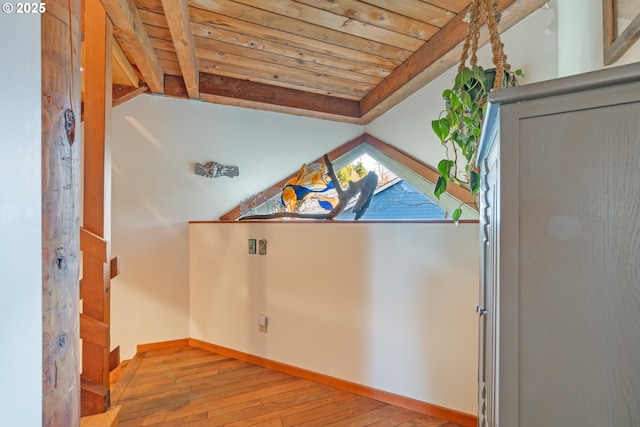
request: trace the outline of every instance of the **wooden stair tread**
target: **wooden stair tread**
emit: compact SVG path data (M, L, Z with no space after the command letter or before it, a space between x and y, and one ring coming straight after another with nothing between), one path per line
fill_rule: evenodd
M113 390L113 388L125 371L126 368L129 364L131 360L124 360L113 369L110 373L110 386Z
M115 405L110 408L104 413L82 417L80 423L80 427L114 427L118 425L118 419L121 408L121 405Z
M111 388L111 403L114 405L118 404L119 401L126 388L138 369L144 357L144 354L136 354L133 359L127 362L126 367L124 367L124 371L120 374L115 384Z

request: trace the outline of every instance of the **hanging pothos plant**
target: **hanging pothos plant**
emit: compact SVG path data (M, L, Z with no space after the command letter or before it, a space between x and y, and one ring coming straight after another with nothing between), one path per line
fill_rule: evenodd
M500 18L500 11L496 0L472 0L467 15L468 29L457 74L452 88L445 90L442 95L445 103L445 107L438 119L432 121L432 128L446 149L446 158L437 163L439 175L434 192L438 199L446 190L448 183L452 182L467 187L475 199L480 187L480 177L475 162L484 118L488 95L491 89L518 85L517 77L522 76L521 70L512 71L507 61L496 25ZM477 53L481 17L487 22L493 54L495 69L485 70L477 64ZM452 214L453 221L458 222L462 213L463 202ZM465 65L471 51L470 66ZM501 75L504 78L494 78Z

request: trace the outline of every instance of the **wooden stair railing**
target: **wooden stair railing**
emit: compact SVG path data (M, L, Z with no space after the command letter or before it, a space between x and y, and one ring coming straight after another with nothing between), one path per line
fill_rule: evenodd
M81 415L86 416L105 412L110 406L109 374L119 363L119 347L110 352L110 324L82 312L80 316L79 327L83 350L81 384ZM106 241L81 227L80 236L80 247L83 253L83 266L96 270L96 265L103 263L103 268L99 270L109 269L107 278L103 278L105 282L94 281L93 288L98 288L97 283L104 292L95 289L91 291L86 288L92 284L84 276L80 283L80 292L83 308L87 303L85 299L103 306L108 305L104 300L109 298L110 280L119 274L119 258L115 257L107 263L109 251L109 245ZM101 316L104 320L104 311ZM87 276L92 278L92 273Z

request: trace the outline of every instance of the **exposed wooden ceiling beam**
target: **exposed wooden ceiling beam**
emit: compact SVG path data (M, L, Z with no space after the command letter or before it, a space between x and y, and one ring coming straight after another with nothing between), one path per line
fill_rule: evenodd
M427 42L368 94L363 99L360 106L362 113L361 124L367 124L390 109L458 63L462 52L462 46L467 29L467 25L462 20L466 13L461 13L446 25L443 29ZM549 0L500 0L499 5L502 10L502 18L499 24L499 32L507 30L544 5ZM480 37L479 45L483 46L489 41L486 26Z
M278 87L261 83L210 74L200 73L200 91L205 94L214 95L283 106L356 118L360 117L359 103L356 101L324 95L304 92L290 88Z
M164 92L166 96L174 97L179 98L188 98L188 94L185 82L181 77L177 76L170 75L166 75L164 83L165 85Z
M134 0L101 0L114 24L114 31L128 57L132 59L134 73L147 83L151 92L200 99L204 101L362 124L369 123L455 65L459 60L467 25L463 22L464 10L392 72L384 75L371 75L363 69L355 68L348 59L339 58L339 68L335 63L327 64L324 56L319 58L317 67L298 74L297 65L315 62L299 58L300 53L292 48L287 51L288 55L270 55L262 51L264 46L250 50L243 45L254 46L256 35L242 38L242 49L226 39L230 23L211 11L204 12L200 9L189 9L187 3L193 0L136 0L141 9L137 9ZM545 4L546 0L499 0L499 6L503 11L499 31L506 30ZM210 0L195 0L206 4L214 10L222 8L233 16L242 16L249 11L259 16L275 17L261 8L246 6L262 4L256 0L239 0L227 3ZM436 0L448 5L449 13L456 13L468 0L445 1ZM488 42L487 30L483 29L480 44ZM324 72L334 66L338 71L335 75ZM281 70L283 63L292 64L285 73ZM273 49L272 37L265 35L268 45ZM298 89L300 81L304 81L304 90ZM377 4L380 0L370 0L366 4ZM278 80L277 87L269 84L274 79ZM315 47L320 41L314 39ZM148 27L143 26L142 17ZM257 66L251 64L260 60Z
M259 108L264 110L284 112L309 116L349 122L356 122L360 116L358 101L304 92L297 90L223 76L205 73L200 73L199 82L200 98L205 101L251 108ZM186 85L180 77L165 75L165 92L166 96L187 97Z
M140 71L151 91L155 93L163 93L164 87L164 76L163 72L144 26L133 1L129 0L102 0L102 3L110 19L114 26L114 34L118 40L122 42Z
M195 99L199 99L199 71L198 60L196 54L193 33L191 26L188 8L186 0L162 0L162 4L165 14L181 70L189 97Z
M113 82L117 84L139 87L139 78L129 61L117 42L114 40L112 43L113 69Z
M148 87L145 85L141 85L137 87L118 84L112 84L112 106L114 107L123 103L139 95L148 91Z

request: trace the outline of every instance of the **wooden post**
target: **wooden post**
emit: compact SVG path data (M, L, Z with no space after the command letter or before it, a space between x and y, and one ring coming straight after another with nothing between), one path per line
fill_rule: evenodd
M43 426L78 426L80 418L80 391L78 350L79 344L79 296L78 277L79 273L80 141L75 132L81 114L80 91L80 0L51 0L46 2L46 11L41 18L42 80L42 263L43 361Z
M83 254L83 275L82 292L84 325L98 325L99 334L95 334L85 331L83 342L82 373L82 416L103 412L109 407L110 325L110 267L111 263L110 250L111 172L110 139L112 91L111 73L112 39L112 25L107 16L100 0L85 0L85 49L84 140L83 229L81 235Z

